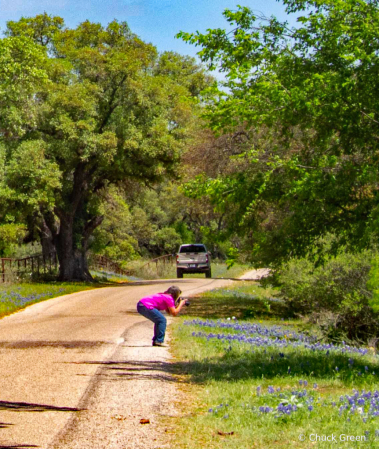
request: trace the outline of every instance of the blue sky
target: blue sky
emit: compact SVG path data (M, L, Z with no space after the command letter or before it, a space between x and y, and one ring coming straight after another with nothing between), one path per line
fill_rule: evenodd
M283 20L287 17L282 4L274 0L122 0L0 0L0 32L4 31L7 20L17 20L23 16L30 17L45 11L49 14L63 17L67 26L74 27L79 23L87 19L94 22L99 22L105 25L115 18L128 23L132 31L141 37L144 41L153 43L160 51L173 50L182 54L195 55L198 49L175 38L175 34L180 31L193 32L198 31L205 32L207 28L225 27L226 23L221 13L225 8L234 9L239 4L261 12L268 16L273 15Z

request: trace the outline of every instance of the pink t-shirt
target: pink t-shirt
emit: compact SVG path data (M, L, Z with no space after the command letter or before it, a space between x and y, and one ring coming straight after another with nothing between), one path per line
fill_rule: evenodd
M153 295L142 298L140 301L146 308L151 309L166 310L170 307L175 307L175 302L171 295L169 294L159 293Z

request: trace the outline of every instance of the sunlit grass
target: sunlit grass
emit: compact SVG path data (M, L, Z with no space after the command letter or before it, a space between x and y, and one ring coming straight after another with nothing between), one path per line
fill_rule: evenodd
M53 283L30 283L6 285L0 287L0 317L11 314L32 304L56 297L81 291L95 288L97 285L78 283L61 283L55 282Z

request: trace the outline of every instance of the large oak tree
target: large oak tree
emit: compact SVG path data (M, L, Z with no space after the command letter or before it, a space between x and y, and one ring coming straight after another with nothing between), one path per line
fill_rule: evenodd
M91 235L103 220L100 205L109 186L120 184L130 178L149 184L175 175L175 169L185 142L189 138L195 104L192 100L200 91L195 86L207 81L203 69L187 58L172 53L160 56L153 45L144 42L131 32L126 23L112 22L105 28L99 24L84 22L75 29L66 28L61 18L43 15L7 23L7 38L28 42L44 60L42 69L46 79L43 85L36 84L27 104L14 105L20 116L17 124L20 129L12 136L5 130L0 137L6 149L4 166L13 167L13 171L6 170L6 182L15 206L25 207L34 189L42 194L35 197L30 211L50 233L52 244L58 254L61 280L90 279L86 256ZM186 68L186 76L198 77L192 83L177 79L168 68L170 59L177 65L182 61ZM28 111L34 115L32 120L22 119Z

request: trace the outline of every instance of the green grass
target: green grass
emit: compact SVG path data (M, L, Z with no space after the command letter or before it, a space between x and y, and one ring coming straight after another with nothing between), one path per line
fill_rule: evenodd
M0 286L0 317L8 315L26 307L29 305L56 297L81 291L95 288L101 286L98 284L68 283L49 282L51 283L29 283L6 285Z
M278 291L272 288L262 289L258 283L246 282L241 281L238 285L234 287L210 290L202 294L200 299L196 299L191 303L191 307L185 310L185 313L200 317L215 318L225 318L234 316L239 319L243 319L255 317L262 319L290 318L290 315L285 305L278 297Z
M182 404L184 417L167 424L180 429L174 447L192 449L221 448L273 448L282 447L299 448L320 447L373 448L379 446L379 417L367 416L368 404L356 408L354 413L350 413L350 406L340 414L339 407L347 402L345 395L351 396L354 389L374 392L378 388L379 372L379 358L370 349L367 354L310 349L301 344L296 347L297 334L318 338L317 328L298 320L290 319L284 306L275 296L276 291L245 283L231 288L212 291L191 299L191 305L184 316L173 324L173 351L175 358L173 368L186 388L187 400ZM212 338L208 334L228 334L236 338L244 333L239 329L232 329L216 324L219 317L223 326L257 324L259 329L280 332L287 345L281 346L274 344L258 346L241 341ZM368 441L340 441L340 435L365 436L368 431ZM296 411L288 415L277 410L280 403L298 407ZM335 436L337 442L315 441L316 435ZM205 326L200 326L193 318L198 316L201 321L212 320ZM256 318L232 319L246 316L252 309ZM259 407L269 407L267 414ZM250 337L266 337L249 333ZM209 337L197 336L200 331ZM300 435L304 435L305 441L300 441Z

